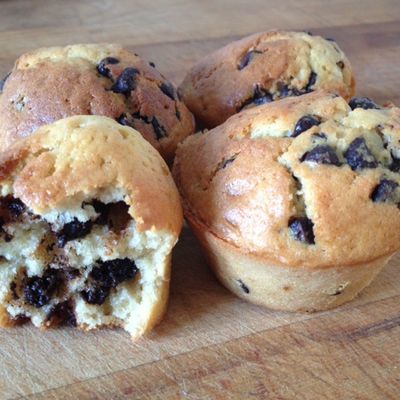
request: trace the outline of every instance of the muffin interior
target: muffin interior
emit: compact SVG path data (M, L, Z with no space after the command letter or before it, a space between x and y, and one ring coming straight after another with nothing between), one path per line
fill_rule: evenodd
M105 192L84 201L70 201L68 206L41 214L36 214L11 192L0 197L0 304L13 321L30 319L35 326L47 326L63 323L88 329L105 325L122 326L133 335L147 320L151 307L158 299L164 273L169 261L168 253L173 243L173 236L168 233L149 231L139 232L129 212L129 206L124 200L125 194L115 191L110 194Z

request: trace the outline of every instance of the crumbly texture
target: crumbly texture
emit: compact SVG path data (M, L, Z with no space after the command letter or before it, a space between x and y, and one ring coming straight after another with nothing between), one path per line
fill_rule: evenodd
M166 306L169 289L171 251L178 238L182 223L182 213L178 194L167 166L156 150L131 128L122 126L109 118L97 116L75 116L41 127L34 135L20 141L0 155L0 323L4 326L28 319L36 326L45 327L65 323L85 329L93 329L103 326L121 326L136 338L150 329L161 318Z
M354 95L355 82L349 60L334 41L302 32L269 31L255 34L234 42L206 56L193 66L179 87L179 92L185 103L204 127L212 128L224 122L227 118L243 109L266 103L289 96L296 96L318 89L323 89L338 93L348 100Z
M303 273L311 281L318 276L317 271L326 271L327 278L334 268L339 272L354 271L352 295L342 297L348 300L360 290L357 280L363 272L363 266L373 264L375 260L386 260L398 249L400 241L400 162L400 110L394 107L365 109L358 107L352 110L342 97L318 91L301 97L293 97L248 110L232 117L224 124L212 130L189 138L179 147L174 167L174 175L184 201L185 213L207 251L219 253L211 256L213 265L222 277L230 269L239 270L239 263L232 265L226 262L234 251L247 260L247 275L243 279L238 275L235 279L256 283L258 274L253 266L254 257L267 268L293 270L293 276ZM365 287L382 266L382 262L371 267L371 275L363 279ZM310 305L310 309L327 308L322 300ZM268 297L259 295L258 302L270 305ZM304 305L299 297L299 309L306 309ZM287 309L296 310L295 304Z
M133 53L113 44L85 44L63 47L42 48L23 55L17 60L11 73L4 82L0 99L0 149L5 149L18 139L32 134L38 127L72 115L103 115L114 119L139 131L162 155L168 162L172 161L177 144L194 131L193 116L177 95L174 85L163 77L154 66Z

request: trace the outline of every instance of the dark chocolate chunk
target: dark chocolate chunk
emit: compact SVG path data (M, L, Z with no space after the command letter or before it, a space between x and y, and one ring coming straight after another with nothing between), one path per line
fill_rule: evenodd
M66 268L63 270L65 275L66 279L70 281L71 280L73 280L80 276L80 274L79 270L75 268L69 267L70 268Z
M313 135L311 136L316 137L322 139L327 139L326 133L325 135L323 132L316 132L318 133L313 133Z
M320 145L315 147L311 150L305 153L300 159L301 162L307 161L310 162L314 162L320 164L326 164L331 165L340 166L340 162L336 154L334 149L328 145Z
M306 92L310 92L314 90L313 87L316 82L317 78L317 75L313 70L310 75L308 83L306 87L305 88Z
M127 68L125 68L122 73L121 73L112 87L111 90L116 93L121 93L127 95L129 95L130 92L135 89L136 85L136 77L139 73L139 70L135 68L131 67Z
M6 81L10 75L12 73L8 73L1 81L0 79L0 92L2 92Z
M37 308L40 308L49 303L49 302L59 286L62 282L60 275L60 271L52 269L47 269L44 273L42 277L36 276L26 279L25 283L24 292L24 297L26 302L32 305Z
M110 210L110 204L105 204L98 200L93 200L92 204L95 210L95 211L100 215L96 218L95 223L101 225L106 225L108 222Z
M85 290L81 292L81 294L85 301L90 304L95 304L102 305L110 293L111 288L115 288L121 283L135 277L138 271L138 270L134 261L127 258L123 259L116 259L102 262L98 262L98 266L94 267L89 276L89 287Z
M279 91L279 96L280 98L284 98L290 96L297 96L301 95L305 93L305 91L300 90L294 87L292 88L287 85L281 83L277 85L278 93Z
M110 292L110 287L106 287L101 286L97 287L93 287L82 291L81 294L83 298L88 304L92 304L101 305L104 303Z
M345 65L343 61L339 61L335 64L341 69L343 69Z
M252 101L254 104L259 105L271 102L273 101L273 98L271 94L266 91L262 89L258 86L257 85L254 91L254 95Z
M97 71L103 76L107 77L108 78L112 78L111 73L109 68L107 68L107 65L113 64L117 64L120 62L119 59L118 59L114 57L107 57L103 59L102 59L98 65L97 67Z
M64 301L66 302L59 303L54 307L50 314L49 319L53 319L55 318L59 323L72 327L76 327L77 325L76 316L75 316L72 304L68 301Z
M348 103L352 110L353 110L357 108L361 108L366 110L369 109L379 109L380 107L370 99L366 97L363 97L359 98L354 98Z
M102 286L115 287L122 282L130 279L134 278L138 270L134 261L127 258L122 259L117 259L100 262L98 267L93 268L90 274L90 278L101 284Z
M178 120L181 120L181 115L180 111L176 108L175 114Z
M313 223L309 218L305 217L292 217L289 221L289 227L295 239L302 242L309 244L315 244L315 238L313 230Z
M389 167L390 170L394 172L400 172L400 159L395 157L392 154L392 162Z
M249 294L250 292L249 288L247 288L249 287L245 285L243 281L239 279L237 282L238 282L240 287L243 291L245 294Z
M64 225L61 231L57 232L57 244L60 248L64 247L67 242L76 239L81 238L87 235L91 231L93 223L89 220L84 222L79 221L76 217L74 220Z
M316 126L320 124L321 123L321 119L317 116L313 115L306 115L299 119L296 124L293 132L290 137L296 137L298 136L305 131L306 131L312 127L312 126Z
M159 123L156 117L153 117L151 121L152 126L156 136L157 140L159 140L162 138L167 136L167 134L164 127Z
M251 51L247 52L240 62L238 66L238 69L241 70L248 66L248 65L254 58L257 54L262 54L262 52L257 50L249 50Z
M134 123L133 118L129 116L126 114L122 114L117 118L117 122L124 126L127 126L134 127Z
M14 199L14 198L8 203L7 207L13 217L17 217L23 213L26 207L25 206L23 202L19 199Z
M382 179L378 185L376 186L371 195L371 198L373 202L384 202L388 201L393 200L394 194L398 186L399 186L397 182L387 179Z
M149 64L151 67L156 68L155 63L153 62L149 62Z
M175 100L176 96L175 88L174 87L171 82L165 82L161 84L160 89L164 94L173 100Z
M260 105L274 101L272 95L268 92L260 88L259 85L256 85L253 95L250 99L246 100L242 105L240 109L242 109L248 105L252 104L259 105Z
M358 170L366 168L376 168L378 164L375 158L368 147L364 138L362 137L358 137L351 143L349 147L344 154L344 156L352 170Z

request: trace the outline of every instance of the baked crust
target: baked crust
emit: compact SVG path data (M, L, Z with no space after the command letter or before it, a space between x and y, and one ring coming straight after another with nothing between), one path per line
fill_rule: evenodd
M355 81L349 60L335 42L303 32L268 31L254 34L234 42L207 55L193 66L179 87L179 91L185 103L203 125L208 128L212 128L222 123L230 116L236 113L244 107L253 105L252 98L266 94L271 97L269 101L318 89L336 92L348 100L355 94Z
M83 44L63 47L42 48L22 55L16 62L11 74L6 80L0 100L0 149L5 149L18 139L32 134L38 127L72 115L102 115L118 120L133 127L141 132L144 138L156 148L168 162L172 161L177 144L194 131L193 117L184 104L178 99L175 88L155 68L135 54L115 44ZM128 93L118 93L112 89L119 76L127 68L136 69L134 89ZM119 61L114 64L106 64L105 68L109 76L100 75L98 68L99 62L111 56Z
M13 186L15 196L19 198L35 212L40 214L66 206L72 197L77 204L87 198L95 198L97 193L101 188L114 187L122 189L127 193L125 202L130 206L129 213L135 220L139 231L150 230L168 230L178 237L182 224L182 215L180 201L172 178L166 165L160 158L158 153L142 139L139 133L131 128L122 126L105 117L95 116L74 116L42 127L32 136L20 141L0 155L0 178Z

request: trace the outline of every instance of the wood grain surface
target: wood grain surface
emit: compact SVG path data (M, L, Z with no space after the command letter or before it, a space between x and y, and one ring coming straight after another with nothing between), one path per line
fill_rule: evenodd
M192 234L186 228L175 251L170 304L165 320L148 336L135 343L121 330L103 330L86 334L68 328L43 332L26 325L10 330L0 330L0 398L57 399L314 399L400 399L400 256L394 258L373 284L354 301L333 311L308 315L275 312L242 302L220 286L208 269ZM0 75L8 72L17 56L35 47L83 42L120 42L156 64L165 75L176 83L180 82L190 65L207 53L239 37L253 32L275 28L303 30L335 38L352 62L357 77L359 94L369 96L380 102L389 100L400 105L400 0L313 0L301 1L291 0L213 1L201 0L161 1L0 0Z

